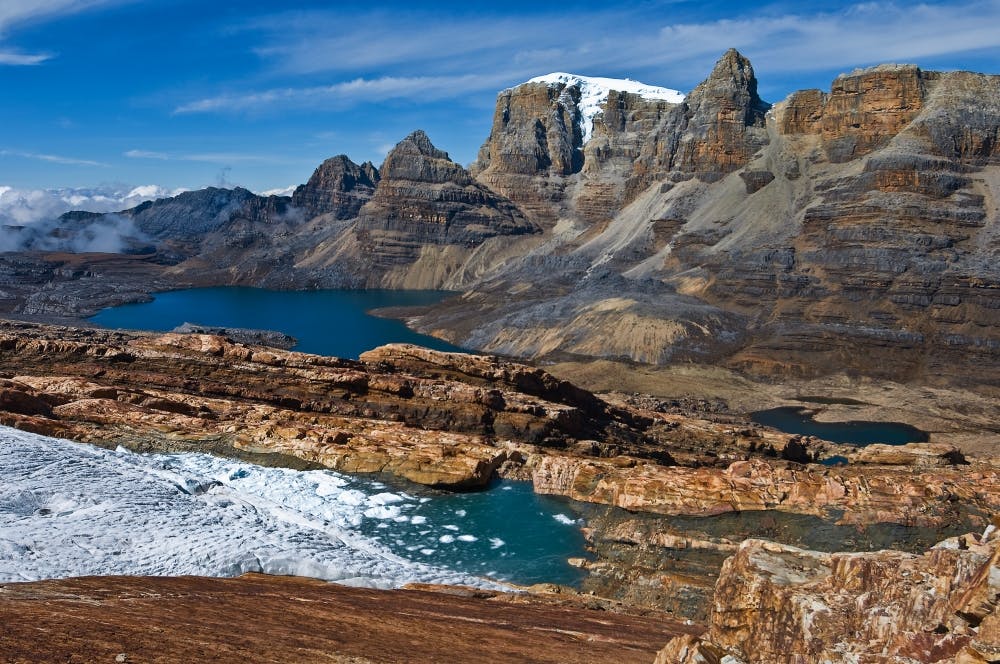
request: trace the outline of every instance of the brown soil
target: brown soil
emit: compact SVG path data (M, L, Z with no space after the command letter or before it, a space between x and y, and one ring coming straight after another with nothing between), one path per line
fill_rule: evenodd
M385 591L353 588L298 578L249 575L235 579L138 577L95 577L0 585L0 662L406 662L411 664L449 662L650 662L669 639L683 633L700 633L702 629L658 616L627 615L584 608L585 598L577 601L511 596L447 589L448 593L417 590Z

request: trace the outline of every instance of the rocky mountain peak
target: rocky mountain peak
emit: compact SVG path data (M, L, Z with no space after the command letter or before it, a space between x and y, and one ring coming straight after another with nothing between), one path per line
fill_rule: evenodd
M428 157L436 159L451 160L447 152L437 149L424 131L418 129L410 134L396 145L392 152L398 155L414 155Z
M360 166L341 154L326 160L316 169L306 184L298 187L293 194L292 201L294 206L305 211L306 217L310 218L327 213L333 213L336 219L347 219L356 216L361 206L371 197L379 180L379 171L369 162Z
M449 182L463 186L473 181L467 171L460 165L452 161L447 152L437 149L423 130L416 130L398 143L388 154L382 166L381 173L383 180L401 180L437 184Z
M750 60L736 50L731 48L717 61L710 75L694 89L688 99L689 106L696 108L703 104L716 105L721 103L730 110L738 110L743 112L743 121L748 126L764 126L764 115L771 106L759 98L757 80Z

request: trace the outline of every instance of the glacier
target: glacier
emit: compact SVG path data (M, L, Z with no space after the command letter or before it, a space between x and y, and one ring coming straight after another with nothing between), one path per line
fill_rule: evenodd
M385 485L369 479L344 476L331 471L299 471L267 467L201 454L139 454L122 449L112 450L0 427L0 582L10 582L89 575L184 575L233 576L249 572L307 576L359 587L391 588L412 582L459 584L502 589L504 584L400 557L360 529L366 518L392 523L409 520L407 513L428 499L388 490Z
M568 86L579 86L581 96L578 106L580 113L581 131L584 145L590 140L593 130L593 121L596 115L601 112L601 107L607 99L610 92L615 91L637 94L645 99L666 101L670 103L681 103L686 95L676 90L658 86L653 86L629 79L619 79L600 77L584 76L562 72L556 72L530 79L527 83L545 83L551 85L562 84Z

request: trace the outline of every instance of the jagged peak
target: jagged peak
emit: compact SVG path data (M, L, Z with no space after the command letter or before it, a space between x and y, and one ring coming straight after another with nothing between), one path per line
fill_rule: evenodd
M750 60L734 48L729 48L718 60L709 76L693 90L688 99L692 104L705 97L730 97L746 108L746 124L755 124L762 119L762 114L772 106L759 97L757 80Z
M756 95L757 80L750 60L733 48L725 52L716 63L710 75L699 87L715 82L725 84L734 84L740 87L751 87Z
M437 149L423 130L416 130L401 141L389 152L380 170L382 180L407 180L437 183L449 182L461 185L471 183L471 177L463 167L451 160L447 152Z
M346 154L339 154L327 159L315 169L308 184L316 184L336 178L338 182L346 176L351 180L351 186L355 182L372 186L377 185L378 171L369 161L360 165L354 162Z

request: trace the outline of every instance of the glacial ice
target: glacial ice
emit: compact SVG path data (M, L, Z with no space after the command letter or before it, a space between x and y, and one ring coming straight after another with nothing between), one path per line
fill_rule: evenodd
M358 530L364 518L405 520L405 510L421 505L420 499L386 490L385 485L323 471L298 471L265 467L199 454L143 455L120 449L113 451L0 427L0 581L22 581L84 575L183 575L233 576L248 572L301 575L361 586L388 588L411 582L442 583L500 587L489 580L405 559ZM429 556L434 550L425 548L419 553Z

